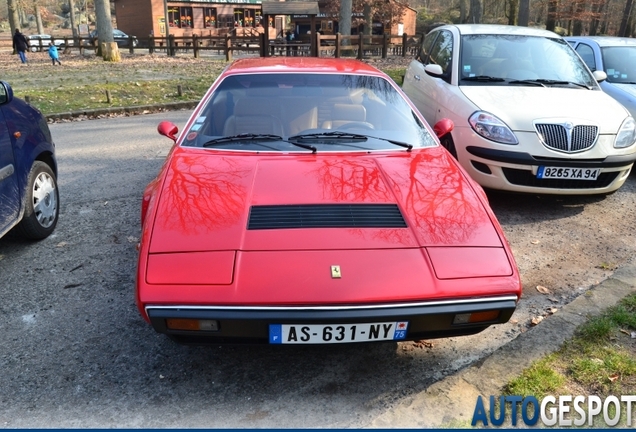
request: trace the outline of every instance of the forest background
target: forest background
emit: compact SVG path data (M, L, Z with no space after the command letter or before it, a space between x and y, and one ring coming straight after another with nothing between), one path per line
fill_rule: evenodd
M421 34L442 23L489 23L518 25L545 28L563 35L608 35L633 37L636 33L636 13L633 6L635 0L406 0L399 0L417 11L417 33ZM75 26L86 23L94 28L95 18L95 0L0 0L0 36L9 36L11 29L9 22L9 11L14 7L19 18L19 26L27 33L37 33L44 32L55 35L71 34L70 10L72 5L75 11ZM332 9L346 9L350 3L353 11L377 13L385 8L386 0L331 0ZM116 25L116 17L113 7L112 17ZM352 25L361 24L354 21Z

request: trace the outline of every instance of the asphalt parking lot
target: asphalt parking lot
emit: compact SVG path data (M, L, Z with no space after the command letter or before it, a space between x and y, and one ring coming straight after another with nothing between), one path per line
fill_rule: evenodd
M247 428L365 427L407 398L443 378L479 360L527 330L533 317L546 315L546 307L561 307L609 275L636 254L636 176L632 174L623 188L611 196L571 198L489 194L491 204L511 244L522 275L524 297L511 322L470 337L415 342L329 347L189 347L177 345L155 332L141 319L134 302L135 247L139 236L139 210L143 188L155 176L171 143L156 133L156 124L165 118L184 126L188 111L55 124L50 126L58 148L61 215L55 234L40 243L27 243L12 237L0 239L0 327L4 329L0 337L0 428L125 427L176 427Z

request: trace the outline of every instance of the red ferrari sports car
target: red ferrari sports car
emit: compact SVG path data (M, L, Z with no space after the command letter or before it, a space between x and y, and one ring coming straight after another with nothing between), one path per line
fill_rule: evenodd
M436 138L452 130L452 123L442 120L432 130L401 90L385 73L356 60L313 58L240 59L224 70L197 106L180 135L174 123L160 122L159 132L175 141L159 175L145 189L142 207L142 231L137 276L137 304L142 315L157 331L183 343L321 344L411 340L473 334L510 318L522 293L518 272L509 246L481 188L467 176Z

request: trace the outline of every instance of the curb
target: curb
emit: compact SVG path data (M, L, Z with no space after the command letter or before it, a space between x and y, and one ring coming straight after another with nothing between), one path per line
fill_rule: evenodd
M609 278L582 294L537 326L519 336L480 361L432 385L424 391L412 396L371 421L368 427L379 428L414 428L469 427L472 420L478 395L486 399L491 395L499 396L504 386L534 362L559 349L564 342L573 336L577 328L589 318L600 314L606 309L615 305L624 297L636 291L636 259L633 262L619 269Z
M199 100L195 101L188 101L159 104L141 105L125 107L114 107L90 109L79 111L68 112L45 115L48 123L52 123L64 120L71 120L85 117L89 119L121 115L137 115L157 112L186 109L194 109L199 102Z

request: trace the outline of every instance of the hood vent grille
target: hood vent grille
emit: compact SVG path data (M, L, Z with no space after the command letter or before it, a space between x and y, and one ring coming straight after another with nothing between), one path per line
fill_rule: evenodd
M346 204L320 205L277 205L255 206L251 207L248 225L248 230L271 229L309 228L407 228L406 223L397 205L393 204Z

